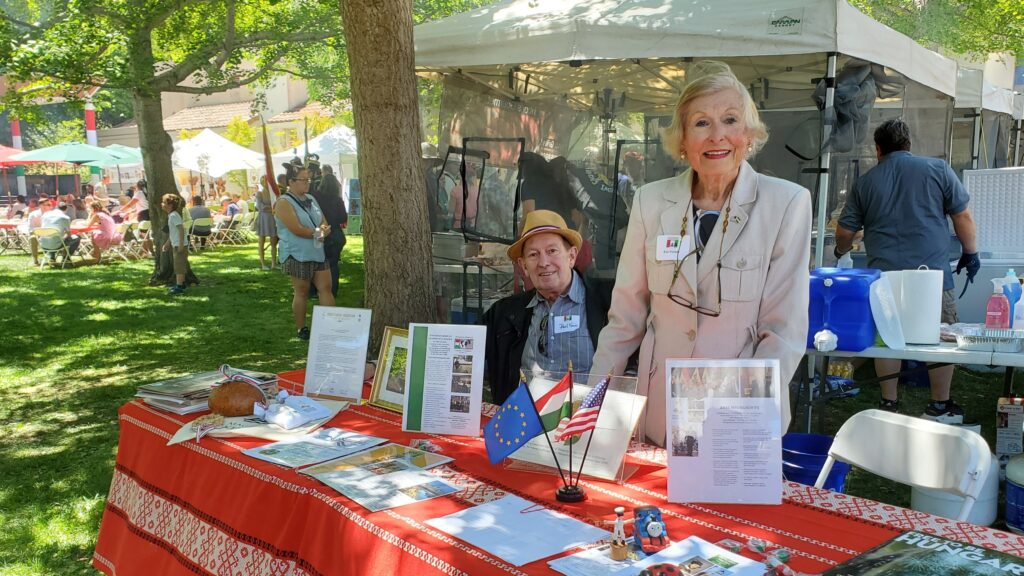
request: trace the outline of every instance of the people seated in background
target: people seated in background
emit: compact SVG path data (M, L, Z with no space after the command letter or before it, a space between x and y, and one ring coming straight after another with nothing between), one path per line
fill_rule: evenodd
M574 267L582 242L581 234L568 228L563 218L553 211L536 210L527 215L522 235L507 251L508 256L524 268L534 286L532 290L510 296L495 302L483 317L482 323L487 326L486 369L492 393L492 402L500 404L515 390L520 378L520 371L546 370L561 373L566 371L570 360L577 373L588 373L599 333L607 322L608 304L599 293Z
M237 206L241 215L247 215L249 211L248 202L242 199L241 194L237 193L233 193L231 196L233 204Z
M193 195L191 198L191 205L188 210L190 216L193 221L203 218L212 218L211 212L204 204L203 198L199 195ZM194 236L208 237L211 233L211 226L205 226L193 225L191 232Z
M19 226L19 231L25 234L29 234L34 230L42 226L42 218L44 214L52 209L52 204L48 199L40 201L34 199L29 201L29 211L27 221L23 226ZM33 235L29 238L31 256L35 265L39 266L39 249L38 238Z
M235 216L241 213L240 208L233 202L229 196L222 196L220 200L222 208L222 213L225 217L225 221L222 225L222 227L226 227L232 220L233 222Z
M80 243L80 238L70 233L71 220L67 214L67 204L62 202L57 205L57 209L48 211L43 214L41 221L41 228L53 228L59 232L59 236L49 236L39 238L39 246L50 256L50 260L54 261L56 257L56 252L62 248L62 243L67 245L68 253L72 255L77 251Z
M15 202L10 205L6 213L5 218L9 219L22 218L28 213L28 205L27 207L25 196L20 195L16 198Z
M116 211L121 214L125 220L131 220L132 213L136 216L136 220L140 222L149 220L149 205L147 191L147 182L144 180L139 180L136 185L136 193ZM97 189L97 197L100 193Z
M99 264L103 252L113 245L120 244L123 240L122 235L117 232L117 226L112 217L108 212L104 202L99 200L94 200L89 204L90 216L87 226L98 229L92 231L92 257Z

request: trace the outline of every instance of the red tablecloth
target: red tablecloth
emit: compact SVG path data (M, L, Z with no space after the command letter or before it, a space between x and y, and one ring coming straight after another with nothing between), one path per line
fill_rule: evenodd
M518 568L424 524L428 520L513 493L592 523L613 517L612 508L652 504L661 507L673 540L695 534L707 540L762 538L793 551L792 567L803 572L819 572L911 528L1022 555L1024 551L1023 537L797 484L786 484L785 503L779 506L695 505L667 504L664 451L644 445L634 447L630 457L642 468L622 485L583 479L589 498L582 504L565 505L553 500L557 477L489 465L481 439L403 433L399 415L369 406L349 407L329 424L385 437L404 444L426 436L456 460L434 472L463 488L458 494L373 514L309 477L238 453L242 449L267 443L256 439L205 439L166 447L169 437L194 416L170 416L134 400L119 410L121 433L116 466L93 560L94 566L110 575L194 574L273 575L509 574L521 576L552 573L544 559Z

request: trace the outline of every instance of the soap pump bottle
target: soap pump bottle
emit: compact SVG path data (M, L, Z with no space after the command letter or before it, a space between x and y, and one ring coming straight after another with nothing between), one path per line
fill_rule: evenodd
M991 280L993 284L993 292L989 299L986 306L986 312L985 327L991 329L1005 329L1009 328L1010 318L1011 313L1008 299L1003 292L1004 278L995 278Z
M1020 298L1017 302L1013 309L1012 328L1014 325L1016 330L1024 329L1024 298Z

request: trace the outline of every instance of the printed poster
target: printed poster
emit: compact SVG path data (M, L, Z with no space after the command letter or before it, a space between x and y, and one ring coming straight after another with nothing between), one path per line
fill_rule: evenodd
M486 326L419 324L409 324L409 347L406 365L406 391L403 407L403 430L479 437L480 433L480 414L482 398Z
M314 306L304 385L307 396L337 399L349 399L359 401L362 396L365 365L370 333L371 311L367 309L321 306Z
M691 502L769 504L780 504L782 499L781 413L779 364L777 360L668 360L666 373L668 465L668 498L670 502Z

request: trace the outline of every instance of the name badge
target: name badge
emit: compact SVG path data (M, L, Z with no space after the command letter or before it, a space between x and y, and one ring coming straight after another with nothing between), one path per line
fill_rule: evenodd
M579 330L580 324L580 315L565 315L563 316L558 316L554 317L554 332L557 334Z
M689 235L682 236L678 235L659 235L657 238L657 245L656 260L661 261L677 261L681 259L690 252L690 239Z

